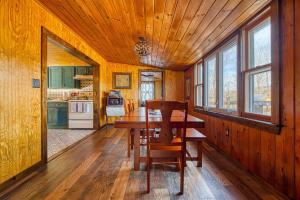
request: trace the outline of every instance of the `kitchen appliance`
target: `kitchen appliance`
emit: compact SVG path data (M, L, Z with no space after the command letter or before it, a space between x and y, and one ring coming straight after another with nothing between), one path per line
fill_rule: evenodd
M69 128L72 129L80 129L85 128L92 129L93 127L93 100L69 100Z
M111 90L107 98L107 106L120 106L124 105L124 100L120 93L120 91L112 90Z
M106 115L106 121L108 125L108 117L112 117L123 116L125 115L124 100L122 96L121 95L120 91L115 90L111 90L107 98Z

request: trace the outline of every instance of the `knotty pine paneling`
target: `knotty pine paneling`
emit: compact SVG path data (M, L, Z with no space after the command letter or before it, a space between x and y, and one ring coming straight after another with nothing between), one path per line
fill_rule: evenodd
M296 127L295 128L295 180L296 188L296 196L299 200L300 198L300 79L299 78L295 79L295 101L296 99L295 106L295 118L296 116L295 123ZM295 56L295 75L297 76L300 72L300 26L299 22L294 24L295 26L295 52L294 50ZM294 19L300 19L300 10L298 9L294 9L295 12ZM294 7L299 9L300 5L300 1L295 0L294 3L295 3Z
M295 108L294 95L295 79L293 75L295 73L294 52L295 45L300 44L294 41L293 30L294 32L294 15L293 10L295 1L283 0L281 10L283 17L280 18L282 28L281 33L282 45L281 57L282 61L281 72L281 110L280 110L282 125L281 133L277 135L244 125L220 119L210 116L203 117L203 114L194 111L194 88L189 102L189 106L190 113L201 118L202 116L206 121L205 130L204 132L207 136L209 141L216 145L226 154L239 162L251 172L263 178L263 179L288 196L294 198L297 191L297 198L300 198L300 191L299 187L300 183L300 170L299 157L295 151L295 146L298 153L300 152L299 148L300 140L295 139ZM298 107L297 114L299 123L300 109L300 84L296 84L296 102ZM194 80L194 69L192 67L185 71L185 78L189 77ZM229 128L231 137L226 137L224 131ZM298 139L300 127L298 122L296 127ZM299 41L299 32L296 31L296 35Z
M101 77L100 79L101 85L105 80L104 78L106 61L88 45L76 34L63 23L33 0L3 0L0 4L0 84L0 184L40 161L41 161L41 90L31 88L32 78L41 79L41 27L43 26L93 59L101 65L100 70ZM103 116L101 122L103 125Z
M239 26L260 9L270 2L270 0L187 0L180 1L176 0L167 0L121 1L101 0L103 1L91 0L87 1L81 0L74 1L70 0L59 1L39 0L46 7L54 13L81 36L110 62L123 63L135 65L140 65L140 60L133 49L134 46L140 36L145 37L151 47L151 53L144 61L145 64L154 66L167 67L170 69L185 69L187 65L192 64L210 50L213 46L231 33Z

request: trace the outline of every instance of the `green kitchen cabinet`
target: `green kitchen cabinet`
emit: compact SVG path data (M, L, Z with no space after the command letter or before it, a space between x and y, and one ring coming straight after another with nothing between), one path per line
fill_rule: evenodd
M94 67L90 66L85 68L87 68L87 75L93 75L93 68Z
M61 67L49 67L48 70L48 88L56 89L61 88L63 88L63 68Z
M93 75L93 68L92 66L84 67L80 66L82 67L78 66L80 67L76 67L76 75Z
M48 129L67 128L68 128L68 103L66 102L48 102L47 121L47 123Z
M63 67L63 88L76 88L75 86L75 82L74 78L75 74L75 67Z
M87 72L86 67L76 67L76 75L86 75Z
M62 67L48 67L48 88L55 89L61 89L65 88L67 89L78 88L80 87L80 83L78 80L74 80L74 76L76 75L76 67L70 66L66 66Z

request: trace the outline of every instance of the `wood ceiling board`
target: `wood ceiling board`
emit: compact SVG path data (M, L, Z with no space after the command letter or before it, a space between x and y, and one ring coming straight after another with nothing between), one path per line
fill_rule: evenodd
M208 52L224 38L228 36L235 31L236 27L240 26L251 17L253 17L246 13L255 13L259 11L260 9L268 4L268 2L264 1L253 1L255 2L251 5L247 7L239 7L239 9L243 10L243 14L233 19L231 19L231 16L225 19L218 27L219 31L214 31L201 45L198 49L200 50L201 48L201 51L197 51L198 59L196 56L193 60L193 62L195 62L201 58L204 54Z
M185 35L189 27L193 21L193 20L196 16L197 12L200 8L200 7L203 2L204 1L196 0L191 0L189 3L187 8L186 8L184 17L183 17L179 27L178 26L176 32L175 36L174 34L175 33L170 31L170 33L167 44L163 50L162 54L167 61L169 57L172 51L173 53L177 48L184 35Z
M234 21L242 15L241 19L247 19L262 6L269 0L258 0L256 5L258 9L249 9L244 13L245 9L252 5L254 0L143 0L104 0L100 1L94 0L61 0L57 1L37 0L69 26L76 32L101 55L109 62L122 63L136 65L149 65L171 69L179 69L183 70L194 62L209 49L213 48L215 44L222 40L219 35L227 35L229 31L235 29L245 21L237 23ZM151 54L140 59L134 50L134 46L140 36L145 37L151 47ZM224 24L233 28L223 28ZM219 39L208 42L207 39L215 39Z
M205 30L204 32L203 30L194 43L192 48L190 49L191 51L186 52L187 59L191 59L191 55L195 57L196 55L194 50L198 50L197 49L202 42L203 42L205 37L206 37L216 29L224 19L233 11L236 6L238 6L241 1L242 0L229 0L222 9L215 17L204 29Z

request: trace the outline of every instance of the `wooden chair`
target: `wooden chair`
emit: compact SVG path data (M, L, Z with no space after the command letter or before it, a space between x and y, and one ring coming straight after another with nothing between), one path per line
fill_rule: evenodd
M127 156L130 157L130 150L133 149L134 143L134 133L135 129L132 129L132 128L128 130L127 145ZM133 112L134 112L134 104L133 100L128 100L126 104L128 105L126 106L127 108L128 113Z
M180 193L178 194L183 194L184 186L184 170L186 150L186 132L187 120L188 102L184 103L173 101L146 101L146 122L147 144L147 192L150 193L150 167L153 163L153 159L158 160L164 159L166 158L170 160L175 158L177 162L169 162L175 164L179 164L180 174ZM173 134L173 129L178 127L171 127L171 118L173 110L180 110L184 111L183 122L183 130L180 135ZM162 120L161 127L150 127L151 119L151 115L149 115L149 110L160 110L162 116ZM160 128L161 130L157 137L155 138L150 137L150 128Z

